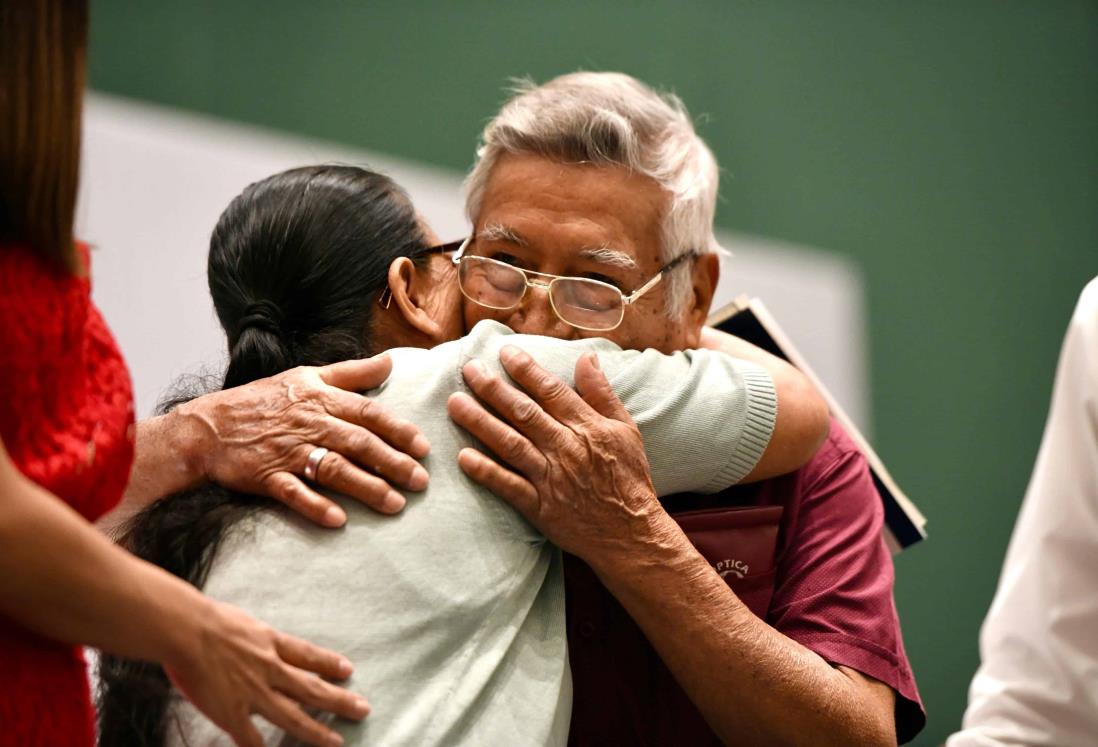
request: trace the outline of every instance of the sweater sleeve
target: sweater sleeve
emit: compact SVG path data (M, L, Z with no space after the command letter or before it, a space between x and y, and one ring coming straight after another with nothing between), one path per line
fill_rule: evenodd
M760 460L773 431L777 410L776 390L768 373L757 365L711 350L693 350L667 355L651 349L643 351L623 350L607 340L595 338L565 341L545 337L515 334L495 322L480 322L466 339L462 362L475 358L502 375L498 351L508 343L526 351L541 365L572 386L575 363L582 354L597 352L602 369L642 433L654 483L659 496L685 492L714 493L741 481Z

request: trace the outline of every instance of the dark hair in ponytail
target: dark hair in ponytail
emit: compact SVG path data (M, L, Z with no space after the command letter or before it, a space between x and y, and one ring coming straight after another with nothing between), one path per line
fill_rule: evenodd
M425 262L423 232L408 196L389 177L351 166L312 166L285 171L249 186L223 212L211 237L207 277L216 312L228 339L229 359L222 388L238 386L301 365L318 365L365 356L371 352L367 336L374 301L386 286L388 267L399 256ZM218 547L232 525L269 502L259 497L237 493L211 483L158 500L129 522L122 539L131 552L202 588ZM168 724L165 719L174 693L161 666L105 655L100 659L98 700L100 744L105 747L163 745ZM191 398L177 395L159 408L164 411Z

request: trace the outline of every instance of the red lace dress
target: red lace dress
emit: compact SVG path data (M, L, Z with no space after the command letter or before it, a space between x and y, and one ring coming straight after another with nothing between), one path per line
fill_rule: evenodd
M29 478L69 504L88 520L94 520L118 503L128 478L133 456L133 398L128 372L114 341L90 298L90 281L59 271L35 254L20 247L0 246L0 437L17 467ZM94 720L82 648L41 638L0 614L0 745L65 747L94 745ZM86 265L87 249L80 247Z

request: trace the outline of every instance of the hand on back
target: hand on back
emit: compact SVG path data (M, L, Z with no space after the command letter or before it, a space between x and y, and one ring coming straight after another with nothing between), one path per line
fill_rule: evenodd
M560 548L584 558L607 557L621 542L642 535L663 512L655 494L641 434L600 369L594 353L580 357L575 367L575 390L536 363L528 354L508 345L499 355L505 369L522 391L473 363L464 368L465 379L476 396L500 415L495 417L479 401L461 392L450 396L449 415L504 462L504 466L473 448L462 449L458 462L468 476L508 501Z
M340 736L305 713L303 706L359 721L369 713L366 699L321 679L344 680L352 673L351 664L341 656L297 638L279 632L231 606L210 600L178 646L178 653L162 664L174 685L202 712L242 747L261 747L263 741L251 720L252 714L258 714L303 742L320 747L343 744Z
M416 460L428 454L430 444L415 425L401 419L361 392L380 386L391 374L391 359L385 355L316 367L301 367L246 385L203 396L176 409L175 413L183 427L196 429L202 442L200 473L209 479L233 490L272 497L321 526L340 526L347 520L343 510L315 489L320 486L352 497L382 513L397 513L404 507L405 499L392 486L421 491L427 486L428 474ZM312 480L304 480L306 466L313 453L322 454Z

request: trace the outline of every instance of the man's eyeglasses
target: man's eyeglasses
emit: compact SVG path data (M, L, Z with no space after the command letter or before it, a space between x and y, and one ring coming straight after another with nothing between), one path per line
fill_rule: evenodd
M458 265L459 289L470 300L489 309L502 310L514 308L522 302L528 288L539 288L547 292L553 312L565 323L583 330L605 332L617 328L623 320L625 309L658 284L664 275L683 262L697 255L691 252L681 255L665 265L650 279L628 295L613 285L595 279L563 276L527 270L491 258L464 254L474 237L470 236L458 245L452 261ZM456 244L447 244L430 250L434 252L451 251Z

